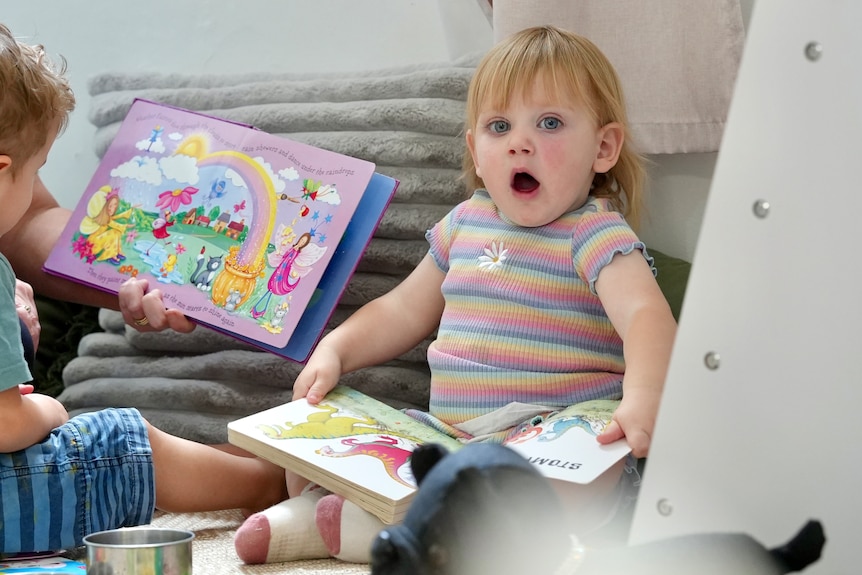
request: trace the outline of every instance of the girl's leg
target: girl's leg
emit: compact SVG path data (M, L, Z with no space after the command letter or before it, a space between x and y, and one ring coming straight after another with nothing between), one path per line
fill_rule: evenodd
M358 563L370 563L370 553L373 542L379 533L386 526L380 519L339 495L330 494L323 497L318 503L316 508L315 521L320 535L325 543L330 555L344 561Z
M317 528L315 520L316 507L319 500L330 492L309 483L306 478L290 471L284 471L284 480L289 498L247 518L237 531L234 538L235 550L242 561L247 564L256 564L330 557L325 543Z
M332 494L315 485L309 485L305 491L263 511L250 516L236 532L234 540L236 553L245 564L268 563L334 557L349 562L370 563L370 551L372 542L384 525L379 519L338 495Z
M245 564L258 564L311 559L328 558L330 554L315 522L317 502L329 492L316 486L309 486L308 490L299 494L294 493L290 498L262 511L249 516L235 533L234 542L237 555Z
M177 512L203 511L240 508L257 511L275 504L287 497L284 472L282 468L265 460L255 457L248 457L170 435L147 423L147 429L153 454L156 492L156 506L161 510Z

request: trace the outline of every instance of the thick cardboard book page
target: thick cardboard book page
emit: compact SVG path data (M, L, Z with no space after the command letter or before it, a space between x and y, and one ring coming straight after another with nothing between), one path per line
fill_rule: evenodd
M370 198L364 198L374 175L374 164L262 132L248 126L181 109L138 99L133 104L45 265L47 271L114 293L128 277L145 278L163 293L166 305L182 310L191 319L272 351L301 361L307 357L325 323L344 288L396 188L397 181L377 175ZM304 328L299 342L290 340L310 304L323 301L330 308L317 312L313 334ZM334 260L337 268L324 283L325 272ZM289 341L296 351L286 351Z
M0 574L11 574L15 573L23 575L29 574L33 575L40 574L50 575L71 574L83 574L86 569L85 563L64 558L48 552L48 553L21 554L5 557L0 557Z
M631 449L624 439L605 445L599 444L596 438L610 422L614 411L619 404L619 400L592 400L570 406L543 420L523 427L517 435L505 444L525 457L546 477L583 484L589 483L630 453Z
M404 515L417 487L409 466L411 452L418 444L436 442L453 451L461 446L459 442L420 423L398 410L350 388L339 386L333 390L317 405L311 405L304 399L291 402L237 420L228 424L228 439L231 443L293 471L350 500L389 523L397 522Z
M242 338L261 348L299 362L305 362L313 350L359 262L398 186L399 181L375 172L362 198L318 285L317 289L286 345L280 348Z

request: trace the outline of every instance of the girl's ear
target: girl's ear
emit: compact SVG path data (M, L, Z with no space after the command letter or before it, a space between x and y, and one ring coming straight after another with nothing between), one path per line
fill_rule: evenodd
M0 172L2 172L10 167L12 162L11 158L7 155L0 154Z
M593 165L593 171L597 173L605 173L614 167L618 160L624 140L624 131L622 125L617 122L611 122L599 129L598 134L600 138L598 152Z
M475 141L471 130L467 130L466 135L466 143L472 158L475 172L478 177L482 179L481 171L480 167L477 161L477 157L475 151Z

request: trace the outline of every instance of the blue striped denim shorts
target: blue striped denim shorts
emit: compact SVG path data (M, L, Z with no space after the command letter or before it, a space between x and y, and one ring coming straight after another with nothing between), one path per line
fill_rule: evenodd
M0 454L0 534L1 552L10 553L66 549L82 545L82 540L87 534L103 530L150 523L154 509L155 499L152 454L144 421L137 409L106 409L76 416L55 430L42 442L17 452Z

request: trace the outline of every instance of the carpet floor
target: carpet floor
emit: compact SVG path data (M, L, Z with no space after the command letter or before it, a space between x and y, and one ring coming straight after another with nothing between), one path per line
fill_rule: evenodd
M349 563L333 559L306 560L258 565L244 565L235 554L233 539L234 534L243 521L243 516L239 510L228 511L197 513L164 513L156 510L151 526L156 527L187 530L196 534L192 544L193 572L202 575L337 575L343 574L370 575L370 565ZM82 561L86 560L86 548L79 548L65 556Z
M165 528L184 529L195 533L193 544L193 568L195 573L206 575L226 575L241 574L250 575L267 574L312 575L358 574L367 575L371 572L369 565L347 563L334 559L306 560L291 562L257 565L245 565L239 559L234 551L233 538L236 529L243 523L243 515L237 510L217 512L173 514L157 512L151 525Z

